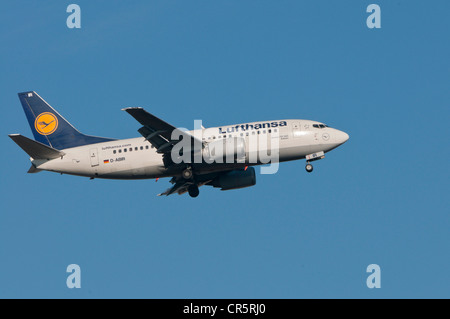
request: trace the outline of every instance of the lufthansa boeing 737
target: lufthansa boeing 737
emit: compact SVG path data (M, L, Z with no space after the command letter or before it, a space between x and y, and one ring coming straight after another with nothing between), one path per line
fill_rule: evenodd
M158 195L182 194L188 192L191 197L198 197L200 185L208 185L225 190L237 189L256 185L255 165L276 164L286 161L306 159L306 172L312 172L313 168L310 162L324 158L324 154L345 143L349 137L346 133L316 121L296 119L257 122L209 128L200 127L191 131L179 129L138 107L127 108L123 109L137 120L142 127L137 130L143 137L128 139L118 139L98 137L82 134L55 110L34 91L18 93L18 95L34 136L34 140L19 134L12 134L8 136L30 156L31 167L27 173L35 173L43 170L86 177L112 179L156 179L164 177L171 177L172 187Z

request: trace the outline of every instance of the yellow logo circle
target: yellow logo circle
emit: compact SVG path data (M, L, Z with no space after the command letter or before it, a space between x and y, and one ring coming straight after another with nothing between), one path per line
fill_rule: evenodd
M38 133L42 135L49 135L53 133L57 128L58 126L58 122L57 117L53 114L48 112L44 112L37 116L36 120L35 121L35 128Z

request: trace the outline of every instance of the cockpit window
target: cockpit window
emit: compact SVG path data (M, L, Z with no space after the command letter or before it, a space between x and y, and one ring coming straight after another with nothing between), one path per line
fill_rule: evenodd
M328 125L322 124L313 124L313 127L318 128L323 128L328 127Z

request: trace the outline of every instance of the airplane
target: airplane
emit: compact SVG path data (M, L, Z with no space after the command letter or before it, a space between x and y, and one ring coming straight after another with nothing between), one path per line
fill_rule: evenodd
M267 156L277 155L269 158L275 163L295 160L306 159L306 172L314 171L311 162L325 158L324 154L345 143L349 138L348 134L317 121L294 119L256 122L208 128L203 127L189 131L177 128L139 107L129 107L123 109L143 126L137 130L143 137L127 139L113 139L82 134L34 91L17 93L34 136L34 140L19 134L8 134L10 138L30 156L31 166L27 173L47 171L86 177L109 179L155 179L171 177L172 186L158 195L183 194L187 192L191 197L197 197L201 186L206 185L225 190L237 189L256 185L256 176L254 166L267 164Z

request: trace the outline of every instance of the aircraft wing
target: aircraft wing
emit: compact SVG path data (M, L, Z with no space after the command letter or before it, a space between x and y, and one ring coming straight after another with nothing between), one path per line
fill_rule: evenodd
M172 194L177 193L181 195L187 192L189 186L195 183L191 180L187 180L182 177L174 177L169 181L174 185L162 193L158 194L158 196L162 196L165 195L167 196ZM202 186L210 182L212 180L206 180L199 183L198 182L196 183L198 187Z
M156 148L158 153L166 154L170 152L175 144L186 138L191 140L191 145L196 145L193 143L198 143L197 145L202 145L202 141L196 138L187 132L180 130L168 123L149 113L140 107L123 108L124 112L125 111L135 118L143 126L137 131ZM172 139L172 134L174 130L177 130L176 137L182 136L182 139L176 140Z

